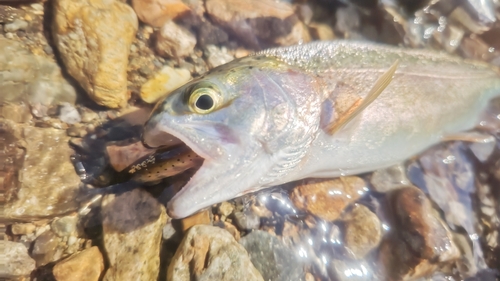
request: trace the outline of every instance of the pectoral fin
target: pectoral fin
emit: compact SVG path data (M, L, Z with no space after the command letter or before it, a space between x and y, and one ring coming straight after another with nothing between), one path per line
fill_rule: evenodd
M396 60L392 66L381 76L379 78L364 99L360 98L355 101L345 112L327 126L326 130L329 134L333 134L341 129L358 115L376 99L390 83L397 68L399 64L399 60Z

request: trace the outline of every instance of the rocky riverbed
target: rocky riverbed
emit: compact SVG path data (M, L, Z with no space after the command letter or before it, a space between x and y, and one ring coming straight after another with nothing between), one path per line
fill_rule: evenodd
M165 205L193 173L193 166L168 162L176 169L172 177L141 183L130 181L124 172L139 159L154 152L140 144L141 129L156 101L175 88L217 66L268 47L294 45L316 40L350 39L375 41L414 48L432 48L500 66L500 1L404 0L297 0L293 1L259 0L45 0L0 0L0 280L380 280L498 280L500 267L499 229L500 169L500 100L493 101L478 126L476 142L451 141L440 144L397 166L367 174L331 179L308 179L261 191L219 204L183 220L173 220L166 214Z

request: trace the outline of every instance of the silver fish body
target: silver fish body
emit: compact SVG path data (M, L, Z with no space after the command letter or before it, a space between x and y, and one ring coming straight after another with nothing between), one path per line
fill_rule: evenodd
M467 61L438 52L405 49L365 42L339 41L319 42L264 51L223 65L181 87L158 103L144 130L144 142L150 146L160 146L167 143L182 141L205 159L202 166L182 190L168 204L169 215L176 218L185 217L207 206L264 188L308 177L333 177L367 172L399 163L438 142L445 136L473 128L477 123L479 114L491 98L500 93L500 79L496 71L486 64ZM396 60L399 65L389 85L370 105L338 131L331 133L327 128L346 114L355 102L363 99L377 81Z

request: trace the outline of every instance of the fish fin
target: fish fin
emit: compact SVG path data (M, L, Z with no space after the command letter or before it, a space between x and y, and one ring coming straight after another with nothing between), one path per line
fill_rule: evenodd
M365 98L359 98L338 118L329 124L326 130L329 134L333 134L338 131L342 128L358 115L376 99L390 83L397 68L399 64L399 58L393 64L383 75L379 77Z
M444 141L460 141L476 143L489 143L495 141L495 138L491 135L485 133L475 132L460 132L458 133L450 134L443 136L441 140Z

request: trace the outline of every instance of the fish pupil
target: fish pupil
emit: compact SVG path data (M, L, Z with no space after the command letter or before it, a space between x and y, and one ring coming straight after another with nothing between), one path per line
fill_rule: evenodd
M214 102L211 96L206 94L204 94L199 97L196 102L196 107L202 110L208 110L212 108L214 104Z

